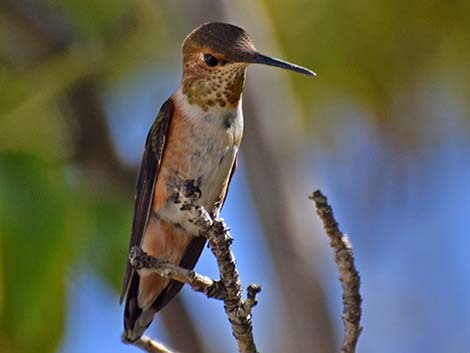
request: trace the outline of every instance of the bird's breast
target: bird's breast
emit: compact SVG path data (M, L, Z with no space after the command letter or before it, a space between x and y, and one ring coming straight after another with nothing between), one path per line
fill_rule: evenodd
M174 170L175 174L180 174L183 178L195 180L195 184L201 189L201 205L207 208L212 208L213 204L220 193L221 189L229 176L237 153L242 135L242 115L235 111L229 112L218 113L220 112L208 112L200 119L196 121L192 120L188 123L193 125L186 137L187 149L188 153L184 156L183 161L180 167Z
M243 117L240 105L231 110L216 109L205 111L199 110L195 107L179 106L176 111L171 124L167 143L162 164L161 175L166 184L166 194L168 195L184 181L193 180L195 185L200 188L201 194L199 203L210 211L226 186L241 141L243 130Z

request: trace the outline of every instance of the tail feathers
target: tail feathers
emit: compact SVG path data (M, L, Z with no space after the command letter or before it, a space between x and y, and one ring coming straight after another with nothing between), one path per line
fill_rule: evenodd
M168 304L181 289L183 284L173 280L164 280L156 274L140 274L133 270L130 276L130 283L125 304L124 323L124 330L123 339L129 341L133 342L139 339L150 325L155 314ZM193 238L179 264L182 268L193 269L202 251L206 241L204 237ZM142 276L145 283L140 284ZM139 303L139 291L140 293L140 306Z
M138 274L134 273L131 278L131 282L127 296L125 307L124 324L124 339L131 342L134 342L139 339L150 325L156 312L153 307L143 310L138 306L138 293L140 278Z
M132 277L130 286L125 305L124 322L124 333L123 338L127 341L134 342L141 337L152 322L154 315L164 307L181 289L183 285L182 283L175 281L170 281L169 285L162 291L154 301L152 305L147 305L147 307L143 309L139 304L138 292L141 278L136 272Z

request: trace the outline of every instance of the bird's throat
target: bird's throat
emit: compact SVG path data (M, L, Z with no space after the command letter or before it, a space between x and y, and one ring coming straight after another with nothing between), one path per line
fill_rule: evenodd
M207 111L211 107L217 106L223 108L235 107L239 101L243 91L245 81L246 65L226 65L228 66L212 72L206 72L205 75L199 75L188 73L183 77L182 88L182 92L187 98L189 104L194 105L198 105L203 111Z

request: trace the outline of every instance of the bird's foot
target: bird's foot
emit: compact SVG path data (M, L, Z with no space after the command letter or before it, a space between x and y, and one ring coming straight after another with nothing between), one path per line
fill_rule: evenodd
M200 198L202 193L198 182L193 179L189 179L189 180L184 181L181 188L181 191L185 198L186 198L194 202L197 202Z

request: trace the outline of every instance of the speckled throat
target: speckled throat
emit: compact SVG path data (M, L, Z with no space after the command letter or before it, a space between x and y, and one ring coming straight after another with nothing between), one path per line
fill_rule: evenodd
M183 78L182 87L182 91L187 97L189 104L195 104L201 107L202 111L207 111L210 107L217 106L222 108L235 106L240 99L244 86L246 70L246 64L238 63L233 63L222 66L216 70L205 70L196 74L192 75L190 69L188 74ZM200 66L193 69L201 70Z

